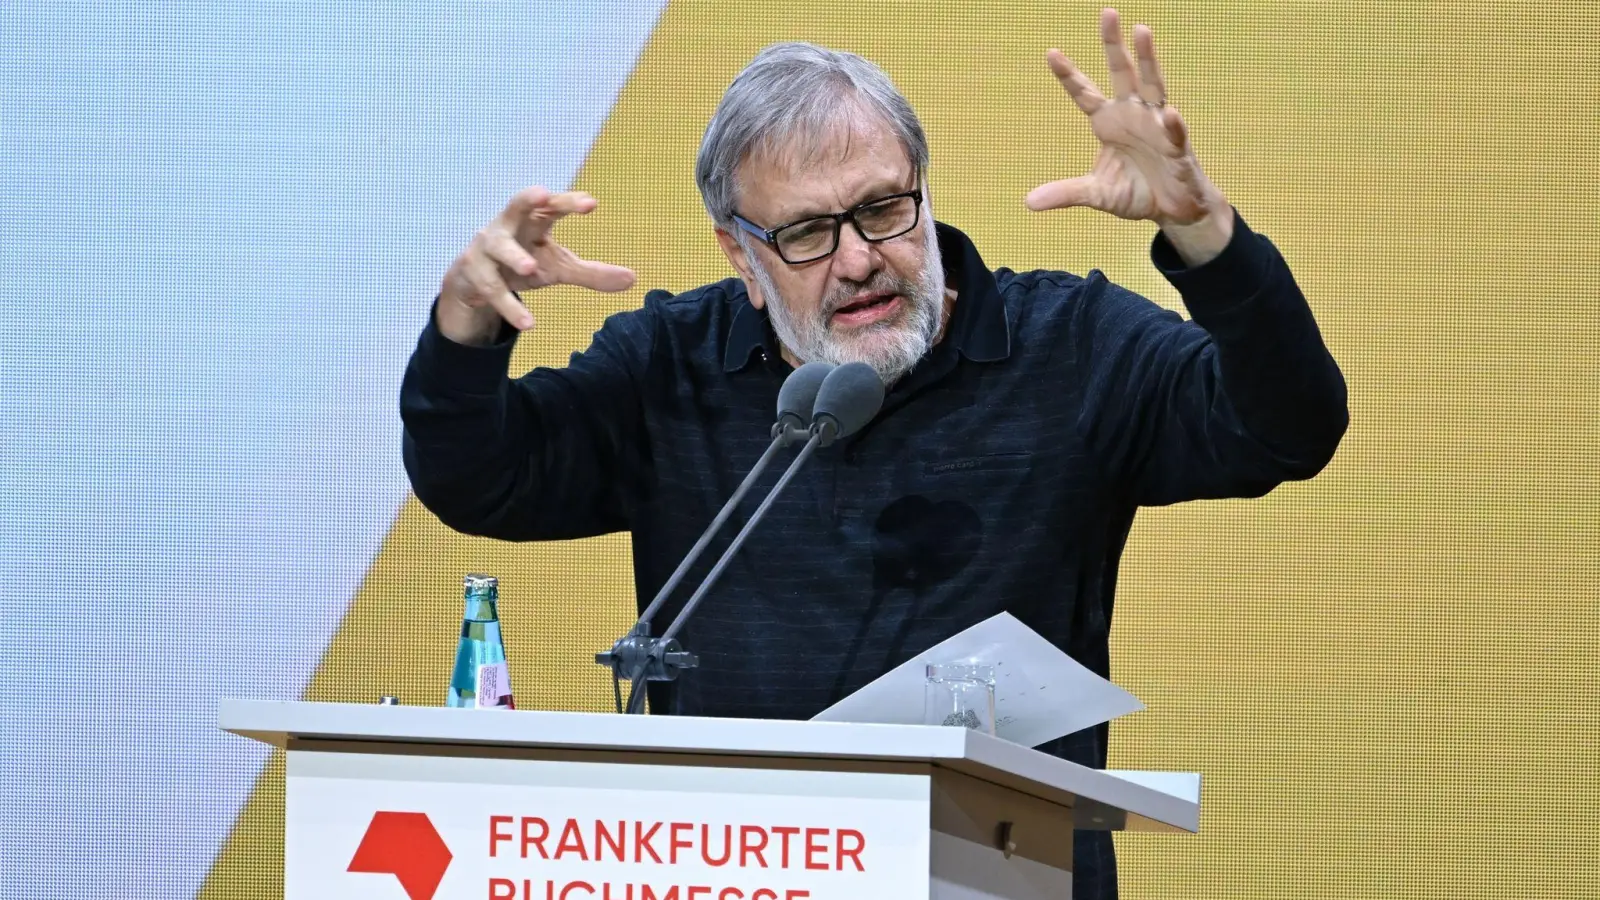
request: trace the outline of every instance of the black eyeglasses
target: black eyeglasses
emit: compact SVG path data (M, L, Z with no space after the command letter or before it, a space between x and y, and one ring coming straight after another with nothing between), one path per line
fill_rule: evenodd
M865 242L878 243L904 235L917 227L923 194L919 189L865 201L841 213L811 217L767 230L753 223L736 213L732 215L734 222L772 247L784 262L793 265L825 258L837 250L841 228L847 220Z

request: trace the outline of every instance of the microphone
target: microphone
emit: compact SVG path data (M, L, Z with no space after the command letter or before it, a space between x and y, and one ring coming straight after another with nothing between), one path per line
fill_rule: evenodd
M827 373L818 390L811 416L810 438L741 529L659 640L668 647L676 647L676 635L716 582L744 542L794 476L819 446L826 446L865 427L880 410L884 399L885 387L874 369L865 363L853 362L838 367ZM643 678L636 674L627 704L627 713L638 713L643 711L644 693L639 688Z
M665 583L628 633L616 641L611 651L596 654L596 663L611 668L617 711L625 711L619 683L625 672L633 687L630 693L629 706L642 680L673 680L679 668L694 668L699 660L666 638L656 639L649 636L652 619L728 519L780 448L810 434L813 407L822 386L835 367L825 362L809 362L789 374L780 388L777 404L777 417L772 430L772 442Z
M777 404L777 420L774 426L774 437L782 430L789 441L806 436L812 421L814 408L820 389L835 366L829 363L814 361L803 364L786 379L780 389Z
M823 381L817 393L812 414L812 435L821 437L821 446L827 446L840 438L854 434L871 421L881 409L885 394L885 387L875 370L865 363L852 362L834 369Z

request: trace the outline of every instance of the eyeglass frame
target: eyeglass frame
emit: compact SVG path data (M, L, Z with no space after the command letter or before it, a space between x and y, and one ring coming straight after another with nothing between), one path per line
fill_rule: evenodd
M746 231L762 239L787 265L799 265L826 259L838 251L843 224L848 221L863 241L874 244L881 243L903 236L916 229L920 222L923 191L919 188L869 199L857 204L842 212L809 216L769 229L764 229L736 212L730 213L732 220ZM830 218L833 223L833 235L832 246L826 253L796 261L788 259L778 245L776 237L781 232L794 226ZM914 212L911 224L903 231L885 237L871 238L865 234L855 217L858 212L864 208L900 198L911 198L914 202Z

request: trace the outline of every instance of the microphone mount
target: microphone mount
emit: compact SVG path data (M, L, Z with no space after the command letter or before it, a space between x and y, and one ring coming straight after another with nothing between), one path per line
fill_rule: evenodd
M611 650L595 654L595 662L611 670L617 713L642 713L645 695L640 686L646 681L674 681L681 671L698 667L698 656L684 650L673 635L652 636L650 632L653 618L715 535L723 526L761 473L770 463L780 449L810 434L804 427L796 427L788 416L773 425L771 443L753 468L631 629L614 643ZM625 703L620 684L624 679L630 682L630 690Z
M647 694L643 687L647 681L674 681L683 670L698 667L698 657L682 648L675 636L714 586L754 528L814 452L860 430L878 413L884 398L884 386L872 367L856 362L837 367L813 361L795 371L780 390L778 416L768 448L666 582L629 632L617 641L609 651L595 655L596 662L611 669L615 702L619 713L642 714ZM807 439L804 445L660 637L650 635L652 619L779 450L801 436ZM627 700L623 699L621 684L625 677L630 684Z

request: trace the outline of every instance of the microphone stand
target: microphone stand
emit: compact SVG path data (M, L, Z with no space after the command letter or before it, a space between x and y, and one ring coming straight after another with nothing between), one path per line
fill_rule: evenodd
M698 666L698 658L682 649L675 637L714 585L751 532L815 450L864 427L880 411L885 389L878 374L865 363L853 362L838 366L813 360L793 372L780 390L777 421L770 446L646 609L635 626L606 653L596 654L596 662L611 668L617 711L635 714L643 712L647 692L641 689L646 681L673 681L681 670ZM651 620L728 517L779 448L795 437L809 434L809 439L662 635L654 638L649 633ZM622 699L621 681L626 671L631 685L626 703Z
M628 633L616 641L611 651L595 654L596 662L611 669L617 713L642 711L644 694L639 687L646 680L674 680L680 670L697 667L697 656L683 650L675 640L676 628L683 616L674 621L671 632L658 638L650 635L651 621L734 511L779 450L808 432L785 421L779 421L772 428L772 442L655 596ZM625 707L621 691L621 681L625 676L632 682Z
M645 658L636 670L631 683L626 709L627 714L642 714L646 692L640 689L650 671L661 670L668 680L675 678L677 668L692 668L698 659L680 649L675 636L715 584L744 542L797 472L819 446L832 441L839 431L839 425L830 418L825 418L813 425L810 438L736 536L660 638L654 639L645 652ZM690 657L688 666L672 658ZM613 679L620 706L620 685Z

